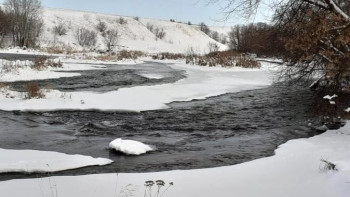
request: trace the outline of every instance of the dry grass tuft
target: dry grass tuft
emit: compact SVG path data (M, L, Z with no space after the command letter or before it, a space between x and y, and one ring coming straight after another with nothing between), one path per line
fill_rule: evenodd
M129 59L135 60L145 55L143 52L139 51L131 51L123 50L118 53L117 54L117 58L118 60Z
M9 86L8 85L7 83L0 82L0 90Z
M25 84L25 89L27 93L26 99L40 98L44 98L45 96L40 89L39 83L35 81L31 82L29 82Z
M48 67L46 63L44 62L46 62L48 58L44 56L38 56L37 58L36 56L34 63L31 67L32 69L39 70L43 70L47 68Z

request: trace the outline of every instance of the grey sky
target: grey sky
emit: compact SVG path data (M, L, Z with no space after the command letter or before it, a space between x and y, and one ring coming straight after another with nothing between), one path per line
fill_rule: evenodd
M113 14L131 16L138 16L148 18L154 18L167 20L172 19L185 22L190 21L193 23L198 23L204 21L207 25L226 26L250 22L267 22L272 12L266 5L262 5L259 13L249 21L238 16L234 16L226 21L222 21L223 17L222 11L219 4L212 5L207 3L207 0L41 0L44 7L62 8L67 9L90 11ZM4 2L4 0L0 0L0 2Z

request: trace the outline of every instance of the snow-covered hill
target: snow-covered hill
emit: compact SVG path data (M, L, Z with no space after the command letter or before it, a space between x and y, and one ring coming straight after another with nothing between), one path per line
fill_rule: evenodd
M191 48L200 53L205 53L209 51L208 43L215 43L223 50L227 49L227 46L217 42L201 31L200 31L198 26L162 20L148 19L136 19L132 17L118 16L88 12L67 10L59 9L45 8L43 12L44 26L44 32L41 39L41 45L44 46L65 45L77 48L79 48L75 35L76 29L83 27L88 29L97 31L96 27L100 21L104 22L108 28L114 28L118 29L120 36L118 46L119 49L136 50L153 53L162 52L185 53ZM153 25L156 28L163 28L166 34L163 39L157 39L153 33L147 29L147 24ZM58 24L64 24L68 31L66 35L58 36L54 36L53 29ZM100 32L98 36L97 49L104 49L103 38ZM120 24L119 20L121 17L126 20L126 24Z

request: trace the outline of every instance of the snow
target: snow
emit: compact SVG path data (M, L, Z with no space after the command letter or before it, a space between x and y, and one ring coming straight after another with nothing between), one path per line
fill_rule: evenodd
M327 95L322 98L324 99L331 100L338 97L335 93L333 96Z
M80 73L68 72L57 72L60 71L70 71L89 70L102 69L106 66L75 63L63 63L62 68L49 67L43 70L37 70L30 68L33 62L27 61L14 61L0 60L0 82L28 81L35 80L53 79L58 78L69 77L73 77L80 76ZM9 71L5 71L6 65L11 65L12 69Z
M144 154L148 152L153 150L153 148L152 147L141 142L136 141L132 140L124 140L120 138L118 138L110 143L109 145L110 149L113 149L120 152L124 153L128 155L139 155Z
M328 102L332 105L335 105L337 103L334 101L330 101Z
M138 75L140 75L140 76L150 79L160 79L164 78L164 76L159 74L147 73L143 73Z
M98 158L93 158L89 156L77 155L69 155L61 153L45 151L29 150L14 150L0 149L0 173L19 172L23 173L46 172L54 172L66 170L79 168L88 166L105 165L112 163L113 161L108 159Z
M169 52L176 53L185 53L191 48L201 53L209 52L208 43L215 43L219 46L221 50L227 50L227 46L217 42L199 30L199 27L195 25L189 25L181 23L162 20L140 18L138 22L132 17L103 14L88 12L59 9L45 8L43 14L45 28L40 42L42 46L61 46L81 50L82 48L78 46L77 42L75 38L75 33L77 29L82 27L96 31L96 27L99 22L100 21L104 22L108 28L117 28L120 35L118 43L118 50L138 50L149 53ZM151 24L156 28L163 28L166 33L165 39L157 39L153 33L146 28L147 24ZM53 29L57 23L63 23L68 30L67 35L59 36L55 36L53 33ZM102 34L99 33L96 49L105 49ZM125 24L119 24L118 21L121 16L128 22Z
M280 146L273 156L231 166L206 169L173 171L149 173L132 173L104 174L69 177L56 177L41 179L12 180L0 183L0 196L18 197L23 196L29 197L46 196L53 190L57 190L60 196L70 197L81 196L116 196L124 186L133 186L136 190L133 196L144 196L144 182L150 180L163 180L167 183L174 182L174 186L170 188L164 196L171 197L191 197L195 196L208 197L216 196L225 197L239 196L250 197L297 197L348 197L350 192L349 182L350 178L350 123L336 131L332 130L311 138L292 140ZM336 164L337 171L326 170L321 158ZM52 188L52 178L56 181L57 187ZM39 181L41 186L37 185Z
M202 99L227 93L260 88L265 87L272 84L271 72L267 69L271 64L267 63L263 63L263 69L224 68L216 67L206 67L187 65L178 63L170 66L176 69L185 70L187 75L186 78L171 84L166 84L150 86L139 86L127 88L122 88L118 90L104 93L86 92L71 92L67 93L55 90L43 90L45 94L45 99L26 99L23 93L4 90L0 96L0 109L7 111L19 110L26 111L42 111L71 109L80 110L88 110L92 109L105 110L142 111L168 108L167 104L176 101L189 101L195 99Z

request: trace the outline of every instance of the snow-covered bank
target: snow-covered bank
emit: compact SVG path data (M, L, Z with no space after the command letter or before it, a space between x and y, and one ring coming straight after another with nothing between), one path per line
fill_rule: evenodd
M207 169L180 171L176 171L153 173L115 174L105 174L70 177L55 177L59 196L71 197L80 196L114 196L119 193L120 189L130 184L137 189L134 196L143 196L145 181L152 180L163 180L167 182L174 182L175 185L164 195L167 197L191 197L195 196L208 197L216 196L225 197L239 196L240 197L321 197L348 197L350 193L350 123L344 127L337 131L329 131L323 134L307 139L302 139L292 140L281 146L276 150L276 155L274 156L232 166ZM45 194L49 194L53 188L50 184L50 179L45 179L15 180L0 183L0 195L5 196L18 197L22 196L31 197L36 197ZM325 170L322 165L321 158L325 159L336 164L338 171ZM38 180L41 184L41 187L38 186Z
M27 150L14 150L0 149L0 173L19 172L23 173L44 172L54 172L66 170L79 168L88 166L105 165L112 163L113 161L108 159L98 158L93 158L89 156L77 155L69 155L61 153L45 151Z
M36 80L53 79L58 78L71 77L80 76L80 73L68 72L59 72L62 71L72 71L87 70L104 69L106 66L99 65L95 65L76 63L64 63L61 68L53 67L48 67L42 70L38 70L31 68L33 62L27 61L14 61L0 60L0 82L28 81L32 80Z
M176 101L189 101L195 99L202 99L227 93L253 89L264 87L272 83L268 69L250 69L234 68L204 67L179 64L170 65L175 69L185 70L187 74L186 78L175 83L151 86L140 86L128 88L122 88L117 91L113 91L104 93L84 92L70 92L68 97L66 93L55 90L45 92L45 99L24 99L25 95L19 93L8 91L0 95L0 109L8 111L17 110L31 110L35 111L46 110L62 110L67 109L86 110L91 109L110 110L142 111L168 108L167 104ZM266 68L271 64L264 63L262 68ZM14 98L6 96L13 94Z

